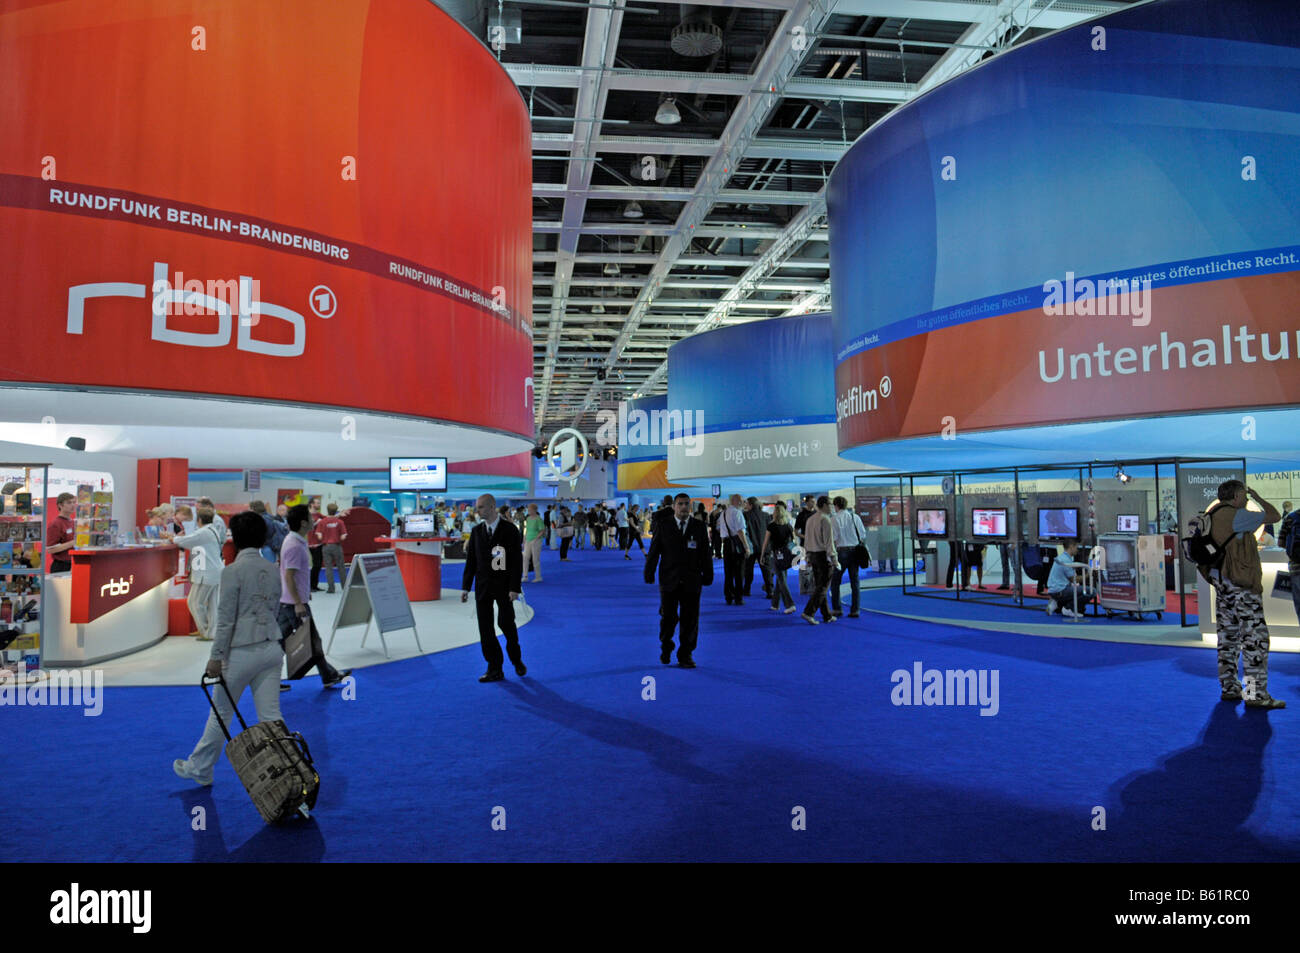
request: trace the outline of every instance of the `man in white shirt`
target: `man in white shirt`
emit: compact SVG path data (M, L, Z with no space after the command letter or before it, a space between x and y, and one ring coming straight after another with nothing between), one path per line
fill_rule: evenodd
M746 559L749 553L748 535L743 513L743 500L737 492L729 497L729 504L718 519L717 530L721 540L724 569L724 597L728 605L743 605L743 572Z
M615 516L619 546L626 559L630 560L630 535L629 530L630 526L626 508L626 504L620 503Z
M178 547L190 551L189 562L190 589L187 604L199 632L198 641L212 641L212 631L217 615L221 576L224 566L221 553L222 542L215 525L215 513L210 507L200 506L197 515L198 527L194 533L176 537L172 540Z
M844 571L848 571L851 590L851 604L848 617L859 618L860 600L859 571L861 567L856 558L856 547L860 544L865 545L866 531L857 514L849 508L845 497L837 496L834 500L834 513L832 517L833 537L839 563L838 568L832 570L831 588L830 592L832 613L837 618L843 615L840 590Z
M813 574L813 589L802 616L808 623L816 625L815 613L820 609L826 622L834 621L837 617L831 611L827 598L832 573L839 560L838 552L834 539L833 523L829 512L830 502L827 496L819 496L816 501L816 508L805 524L803 543L807 564Z

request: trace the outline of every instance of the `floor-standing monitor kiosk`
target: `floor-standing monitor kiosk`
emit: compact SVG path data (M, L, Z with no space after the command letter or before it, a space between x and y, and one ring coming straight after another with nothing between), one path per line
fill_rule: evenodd
M1164 613L1166 600L1165 592L1164 543L1161 535L1139 535L1108 533L1098 538L1100 581L1098 599L1100 606L1110 614L1117 610L1140 616L1144 612Z

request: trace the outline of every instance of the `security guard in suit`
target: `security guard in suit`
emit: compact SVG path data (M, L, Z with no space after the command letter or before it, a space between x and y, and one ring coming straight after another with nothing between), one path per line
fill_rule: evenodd
M702 587L713 584L713 566L706 527L703 523L690 517L690 497L680 492L674 499L672 515L661 519L654 535L644 568L645 583L653 585L657 566L659 570L661 663L670 664L674 645L673 633L680 619L680 646L678 650L678 664L683 668L696 668L693 656L697 643L699 610Z
M500 516L493 495L485 494L475 502L480 521L471 532L467 547L462 589L462 602L467 602L471 588L475 590L477 617L482 651L489 668L479 682L503 681L503 656L493 619L493 606L497 609L497 623L506 639L506 650L518 676L526 676L527 670L522 660L513 606L522 588L522 535L514 523Z

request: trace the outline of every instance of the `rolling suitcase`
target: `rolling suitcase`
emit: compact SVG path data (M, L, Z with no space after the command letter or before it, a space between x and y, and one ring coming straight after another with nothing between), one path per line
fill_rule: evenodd
M277 824L295 814L308 818L317 800L319 781L307 744L300 733L289 732L284 721L261 722L249 727L240 714L223 677L214 679L202 678L201 684L227 739L225 754L266 824ZM233 739L216 707L209 686L215 683L220 684L230 700L233 711L243 730Z

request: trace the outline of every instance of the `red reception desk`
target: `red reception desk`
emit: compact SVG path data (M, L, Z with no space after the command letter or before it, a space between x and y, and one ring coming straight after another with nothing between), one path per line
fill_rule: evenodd
M178 567L178 548L170 544L153 547L126 547L70 551L72 571L46 576L45 637L41 660L46 667L66 667L92 664L138 651L166 638L168 627L168 598Z
M178 568L178 548L170 545L148 548L130 547L72 551L70 623L93 622L175 576Z
M441 599L441 566L442 544L451 541L451 537L377 537L374 541L382 546L391 547L395 552L408 597L411 602L433 601Z

